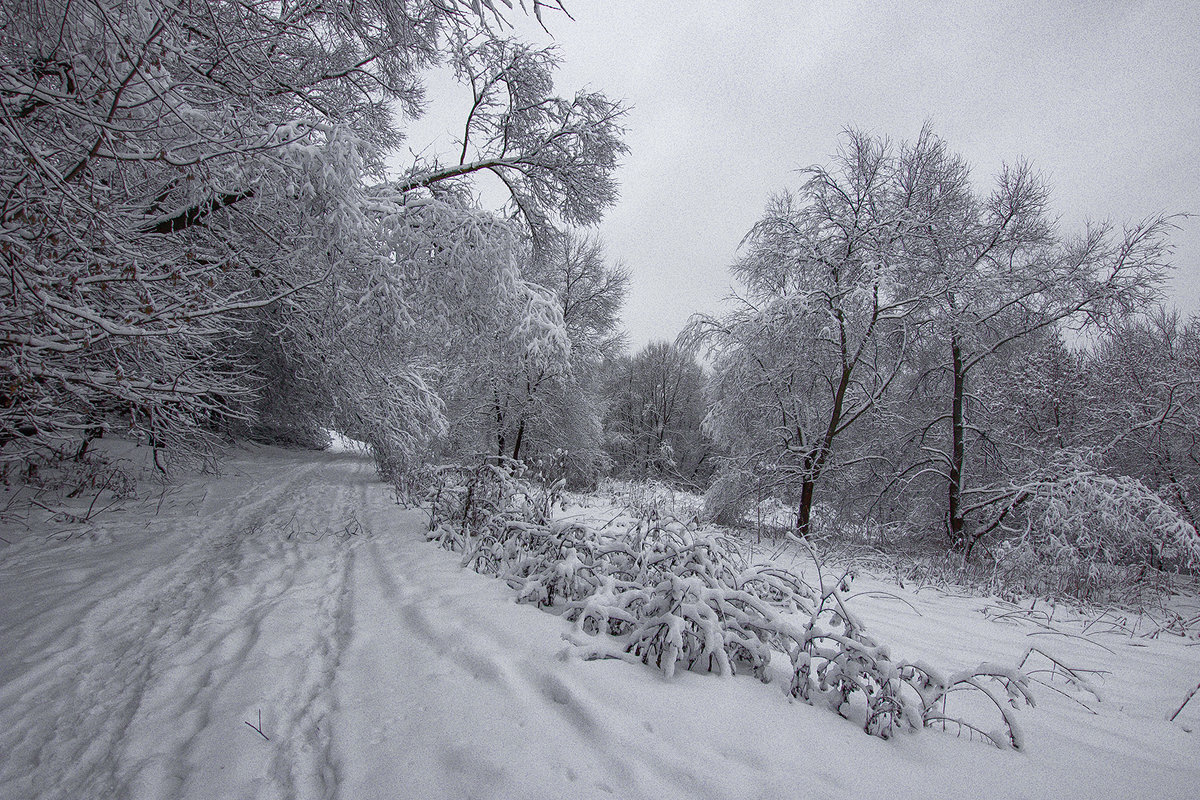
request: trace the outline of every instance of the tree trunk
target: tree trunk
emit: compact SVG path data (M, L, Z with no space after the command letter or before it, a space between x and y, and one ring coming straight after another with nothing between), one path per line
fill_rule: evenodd
M809 532L815 486L832 451L832 445L840 424L846 395L853 369L852 365L845 365L842 370L830 414L830 419L818 450L805 457L803 478L800 503L797 511L796 534L803 539Z
M965 459L964 416L965 375L961 350L957 336L951 335L951 349L953 368L953 385L951 414L952 440L950 466L948 478L948 532L952 547L962 550L967 544L966 525L961 506L964 463Z
M504 434L504 415L500 403L500 399L498 393L494 391L494 410L497 427L496 431L497 449L497 456L502 457L505 455L505 448L506 442Z
M518 460L522 444L525 427L525 420L523 417L519 423L515 441L512 457L514 460Z
M814 478L806 477L802 484L801 497L797 511L796 530L796 535L801 538L806 538L810 530L810 523L815 483Z

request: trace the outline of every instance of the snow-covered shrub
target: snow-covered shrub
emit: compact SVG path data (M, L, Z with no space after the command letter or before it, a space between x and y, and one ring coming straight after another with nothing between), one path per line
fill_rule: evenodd
M705 495L704 504L706 516L718 524L729 526L738 526L743 525L749 509L755 505L756 494L751 474L746 471L735 470L728 467L718 473Z
M431 536L448 549L462 552L468 545L477 546L480 538L503 538L509 521L543 526L549 523L552 508L561 500L562 481L546 485L520 479L526 469L525 465L511 459L493 457L476 466L449 465L435 471L435 487L430 493L431 511L430 526Z
M80 458L63 460L56 465L54 482L66 490L66 497L70 498L92 492L107 492L120 499L134 497L137 492L137 477L126 464L116 463L101 453L91 452Z
M791 659L790 695L809 703L826 705L840 715L857 720L867 733L886 738L901 730L941 725L978 733L998 746L1021 747L1021 738L1010 709L1030 699L1025 678L1016 670L989 664L945 678L927 665L894 659L887 647L875 641L847 608L845 597L852 575L826 576L818 563L819 586L810 585L800 574L777 565L746 565L724 539L674 519L647 514L624 529L598 529L552 517L561 483L539 486L523 479L517 462L489 463L472 468L444 467L441 485L431 493L430 539L463 555L463 565L507 581L517 592L519 600L556 611L575 624L569 639L588 658L615 658L652 665L670 678L680 669L724 675L748 673L767 681L773 653ZM999 712L1002 729L991 733L972 720L990 705ZM980 702L960 710L949 704L967 691Z
M576 631L596 638L591 641L577 639L591 657L615 657L652 664L671 677L679 668L725 675L746 671L764 678L777 616L749 579L755 575L739 566L717 537L701 534L680 523L643 520L632 529L607 536L592 566L603 577L596 592L567 604L563 614L576 623Z
M687 520L699 519L702 515L704 503L697 495L677 489L665 482L657 480L615 480L610 478L605 480L599 488L599 493L612 499L614 503L625 507L636 517L644 517L649 519L672 518Z
M860 718L867 733L888 738L897 730L939 725L980 735L997 746L1020 748L1023 741L1011 709L1025 703L1033 705L1026 678L1016 669L988 663L946 676L926 664L893 659L888 646L877 642L846 606L844 594L849 588L851 575L821 576L821 593L811 609L802 646L791 651L794 676L789 690L792 695L811 703L822 702L843 716ZM969 720L985 714L989 706L994 706L1002 722L1002 729L989 731ZM966 691L976 695L965 708L951 707L951 700Z
M1194 572L1200 565L1200 534L1166 499L1134 477L1104 475L1081 462L1059 470L1056 476L1021 486L1023 504L1006 531L1009 535L989 551L995 583L1002 588L1015 587L1038 595L1063 595L1086 601L1110 598L1134 582L1144 583L1145 573Z
M1163 567L1193 570L1200 564L1200 535L1171 505L1135 477L1111 476L1080 468L1056 480L1039 485L1026 535L1032 545L1043 552L1085 561L1115 564L1150 564Z

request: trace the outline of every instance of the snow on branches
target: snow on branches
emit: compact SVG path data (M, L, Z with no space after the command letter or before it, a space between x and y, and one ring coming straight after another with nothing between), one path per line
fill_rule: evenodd
M1077 455L1060 460L1045 472L997 492L989 508L995 520L993 527L1000 541L988 553L1000 582L1021 585L1046 596L1069 595L1084 600L1099 599L1144 580L1149 569L1161 574L1194 572L1200 564L1200 534L1163 492L1155 492L1135 476L1105 474Z
M478 467L443 467L432 495L430 539L462 555L462 565L501 578L516 590L518 599L559 613L575 624L568 638L585 658L614 658L651 665L670 678L680 670L727 675L746 673L769 681L769 664L777 653L790 663L789 695L857 721L871 735L887 738L902 730L951 726L1004 748L1023 746L1014 708L1032 702L1027 679L1017 669L990 664L946 676L925 664L902 661L867 633L845 602L850 574L829 575L818 565L815 585L794 571L772 564L744 565L721 537L669 518L644 517L625 529L600 529L552 516L562 484L538 485L522 478L519 463L496 459ZM999 717L999 729L986 729L976 716L990 706ZM974 702L960 703L962 695L974 696Z
M535 322L546 318L519 279L512 253L527 251L528 226L519 232L475 207L465 177L485 169L505 177L526 220L549 228L557 219L594 221L614 196L611 174L620 153L620 107L595 93L564 100L551 95L554 58L494 35L505 24L501 6L491 2L363 0L300 5L257 2L172 3L161 0L23 0L0 11L0 278L0 461L18 461L59 449L113 418L173 454L204 455L218 433L258 428L301 430L300 441L366 400L386 406L379 419L352 421L354 429L383 426L375 438L409 457L441 422L435 365L443 361L434 336L461 342L488 302L465 309L453 299L491 287L517 290ZM466 133L479 158L446 170L439 163L413 164L399 183L386 183L385 160L402 140L397 111L412 119L421 112L423 72L447 58L457 59L462 77L488 80L495 89L471 114ZM534 15L562 5L530 0Z
M412 107L419 95L404 75L407 67L432 59L435 33L390 3L363 3L358 14L334 14L300 6L285 12L273 4L209 3L191 6L145 0L44 1L7 5L0 28L0 184L5 188L0 213L4 308L0 321L0 366L5 376L0 428L5 460L21 459L53 447L115 412L157 445L195 454L213 427L245 415L262 378L243 357L247 315L325 276L330 264L319 255L339 250L354 238L343 213L349 199L328 190L379 160L379 147L398 141L393 130L377 123L391 99ZM407 49L386 45L380 30L405 31ZM370 78L385 92L373 100L357 86ZM310 30L336 18L324 37L313 36ZM242 47L245 40L270 46Z

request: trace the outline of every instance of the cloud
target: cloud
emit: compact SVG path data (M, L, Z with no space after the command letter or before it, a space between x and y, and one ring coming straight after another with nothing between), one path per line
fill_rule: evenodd
M1089 2L1065 4L835 3L676 3L672 2L568 2L574 20L548 20L564 61L557 84L564 93L589 85L633 106L628 120L630 152L620 172L621 200L600 228L610 253L633 270L632 293L625 317L632 345L673 337L693 310L712 311L729 287L728 267L771 192L799 184L798 168L827 161L844 126L858 126L899 139L914 137L925 120L973 165L976 180L987 186L1003 162L1026 158L1050 178L1053 205L1068 230L1087 219L1136 220L1156 212L1200 211L1200 83L1199 4ZM1176 237L1175 301L1188 312L1200 312L1200 219L1184 220ZM551 39L527 19L515 18L519 34L547 44Z

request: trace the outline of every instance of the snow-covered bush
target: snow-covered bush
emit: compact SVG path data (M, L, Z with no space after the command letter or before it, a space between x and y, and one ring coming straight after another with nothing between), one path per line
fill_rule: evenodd
M1144 588L1147 573L1166 578L1172 572L1194 573L1200 565L1200 534L1165 498L1134 477L1100 473L1083 461L1071 461L1050 476L1014 488L1009 505L1014 510L1004 526L995 526L1006 536L989 550L991 578L996 590L1051 596L1069 596L1083 601L1106 600L1123 595L1135 583Z
M743 526L750 509L754 507L762 493L756 486L752 472L744 469L734 469L732 463L724 465L705 494L704 504L706 517L719 524L729 526Z
M593 638L576 640L590 657L615 657L654 665L670 678L679 668L724 675L747 672L763 678L770 659L769 643L776 631L776 615L770 603L742 585L746 575L717 537L698 533L676 521L642 521L632 529L607 536L590 568L598 576L597 587L587 596L567 603L563 613L576 624L576 631Z
M1026 536L1038 550L1084 561L1117 564L1146 563L1169 568L1192 569L1200 565L1200 535L1171 505L1136 478L1125 476L1109 476L1085 469L1078 469L1057 480L1039 486Z
M867 732L887 739L896 729L941 726L980 735L998 747L1022 747L1021 731L1012 714L1012 709L1023 704L1033 704L1026 677L1017 669L988 663L947 675L924 663L892 659L889 647L876 641L847 607L844 594L849 588L849 574L822 576L819 600L811 608L803 647L792 651L794 674L790 694L811 703L820 700L845 717L855 713ZM985 730L972 720L991 706L999 713L1003 727L998 730ZM963 691L976 696L966 703L958 703Z
M551 508L561 498L562 484L539 485L521 479L526 468L523 463L504 458L493 457L476 466L448 465L435 470L435 487L431 493L431 536L448 549L461 551L474 539L503 532L509 520L531 525L549 524Z
M521 600L555 611L575 624L569 639L588 658L615 658L652 665L671 678L680 669L724 675L748 673L769 681L772 656L777 653L790 659L790 695L806 702L825 705L844 717L857 720L869 734L887 738L900 730L948 724L981 735L998 746L1020 747L1022 739L1010 709L1030 699L1025 678L1016 670L988 664L946 677L926 665L892 658L888 648L872 639L845 604L851 574L826 575L818 563L818 585L809 584L800 573L774 565L747 565L723 538L673 518L649 513L623 528L609 526L599 529L553 517L562 483L539 486L521 478L519 463L493 461L473 468L447 467L440 472L442 483L431 494L430 539L462 555L462 565L507 581ZM989 732L971 719L989 704L1000 713L1001 731ZM978 702L958 711L950 701L969 689Z
M628 509L634 516L654 519L669 517L687 520L700 519L704 509L704 500L694 494L676 489L664 482L656 480L618 480L610 478L601 483L597 493L611 498L613 502Z

